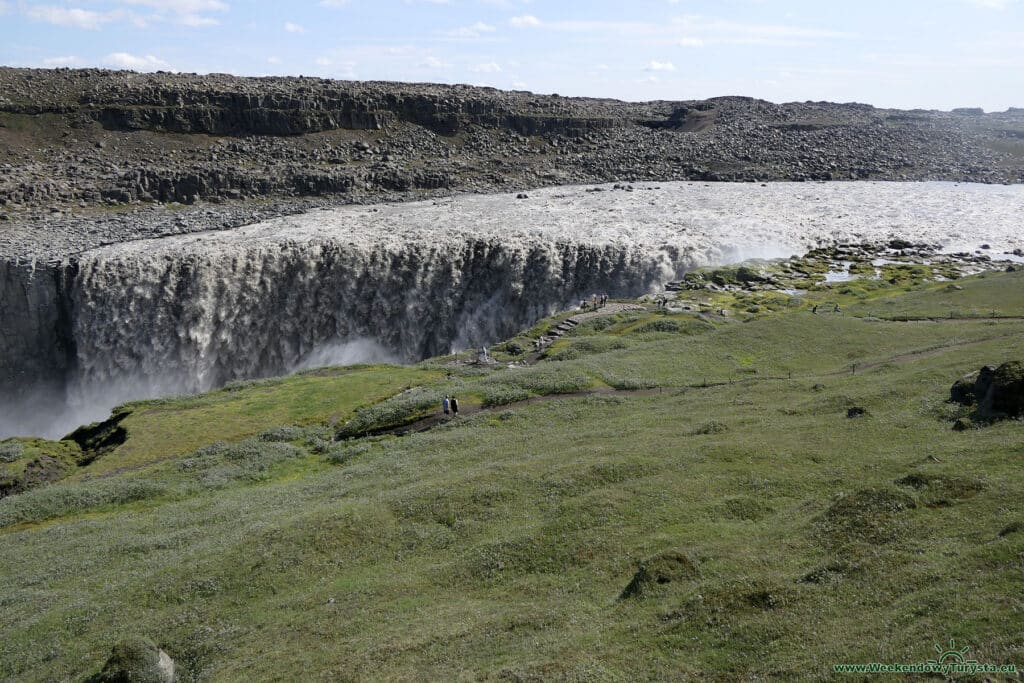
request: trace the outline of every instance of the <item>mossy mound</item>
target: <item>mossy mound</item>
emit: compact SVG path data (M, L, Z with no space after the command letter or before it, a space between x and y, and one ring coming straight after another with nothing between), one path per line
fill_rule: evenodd
M67 441L57 442L34 438L14 438L0 442L0 498L27 491L40 486L58 481L72 473L83 460L83 453L75 442Z
M986 488L986 484L978 479L917 473L913 473L896 481L896 485L914 488L921 492L919 496L921 504L927 507L944 507L952 505L975 496Z
M131 637L116 644L102 671L89 679L89 683L175 683L178 679L174 662L169 656L148 639L137 637Z
M643 596L655 586L684 581L696 578L699 574L697 562L687 554L675 551L671 551L657 555L641 563L631 580L619 596L620 599L624 599Z
M896 540L902 535L901 528L896 519L899 513L917 507L913 497L901 491L885 488L866 488L844 496L831 505L819 522L823 533L830 543L837 545L844 545L851 542L886 543Z
M811 571L801 577L800 582L818 585L836 583L857 570L856 566L846 561L837 561Z
M742 496L727 499L723 504L723 516L730 519L749 521L758 521L775 511L772 508L761 500L746 496Z

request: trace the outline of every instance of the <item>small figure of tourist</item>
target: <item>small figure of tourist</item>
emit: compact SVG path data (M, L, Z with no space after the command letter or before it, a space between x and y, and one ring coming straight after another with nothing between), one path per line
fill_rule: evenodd
M446 395L443 400L442 404L443 414L446 416L448 416L450 412L450 404L449 397Z
M812 309L812 314L816 314L817 312L818 307L816 304Z
M838 313L840 312L840 308L838 304L835 304L834 307L833 311L834 313Z
M450 399L450 406L453 416L457 416L459 408L458 407L458 403L456 397L452 396Z
M580 308L585 311L586 311L587 307L587 303L585 299L580 301Z

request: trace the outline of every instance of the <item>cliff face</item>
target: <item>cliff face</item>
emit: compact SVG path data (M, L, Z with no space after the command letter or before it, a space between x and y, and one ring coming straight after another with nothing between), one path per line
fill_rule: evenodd
M75 349L71 331L68 292L69 280L73 280L73 270L65 263L22 263L0 260L0 346L4 350L0 355L0 392L19 395L29 389L60 390L74 361Z
M248 78L78 70L33 70L0 68L0 219L41 222L41 212L143 202L229 201L256 198L322 197L343 203L412 198L427 193L518 189L568 183L655 180L802 180L855 179L1017 182L1024 180L1024 114L1018 110L986 115L970 110L951 112L885 110L859 104L803 103L776 104L738 96L701 101L631 103L460 86L331 81L309 78Z

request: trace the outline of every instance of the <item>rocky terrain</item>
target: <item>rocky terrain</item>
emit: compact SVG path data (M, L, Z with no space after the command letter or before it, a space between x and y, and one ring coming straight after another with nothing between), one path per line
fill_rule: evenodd
M224 75L148 74L94 70L41 70L0 68L0 240L4 222L60 233L95 234L101 242L122 240L124 224L160 224L146 229L155 234L237 226L322 205L402 200L462 192L488 192L575 183L656 180L944 180L999 183L1024 182L1024 109L988 115L970 108L951 112L886 110L860 104L802 103L776 104L738 96L699 101L630 103L463 86L333 81L310 78L241 78ZM148 206L172 206L174 216L135 215Z

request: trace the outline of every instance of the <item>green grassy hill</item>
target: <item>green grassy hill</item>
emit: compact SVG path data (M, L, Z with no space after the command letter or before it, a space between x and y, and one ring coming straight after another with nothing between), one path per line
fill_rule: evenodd
M654 307L586 320L528 365L507 367L551 321L491 350L502 363L483 367L443 357L411 367L377 366L331 369L234 386L202 396L129 404L121 422L128 437L91 461L70 444L2 445L0 466L19 472L40 448L71 455L65 479L0 499L0 679L29 681L80 680L100 670L114 643L130 634L150 637L184 669L183 680L439 680L568 681L833 679L833 663L924 662L952 639L981 663L1024 665L1024 472L1024 429L1018 420L956 432L950 426L966 410L945 402L953 380L982 366L1024 356L1024 272L969 277L957 282L810 291L797 298L765 293L714 294L714 313L666 313ZM452 421L436 419L441 396L455 393L464 413ZM842 311L811 313L814 302L840 302Z

